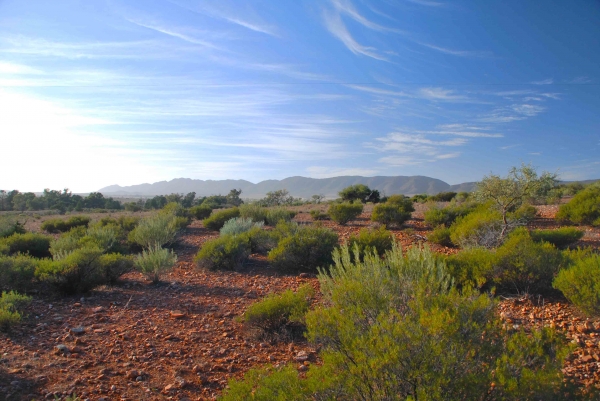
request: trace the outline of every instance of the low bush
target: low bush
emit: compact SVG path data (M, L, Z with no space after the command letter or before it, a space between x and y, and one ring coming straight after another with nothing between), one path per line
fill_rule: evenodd
M441 192L437 194L429 196L427 200L438 202L449 202L455 198L457 194L456 192Z
M162 274L171 269L178 259L175 253L168 249L164 249L158 246L153 246L138 255L135 261L135 266L150 279L154 283L158 283Z
M482 289L490 282L495 264L497 259L494 252L483 248L472 248L463 250L456 254L448 256L445 260L449 274L453 277L455 284L460 288L465 287L469 287Z
M430 203L428 210L424 214L424 221L429 225L433 227L437 227L441 225L448 227L459 217L462 217L467 215L476 209L476 204L472 203L464 204L452 204L446 207L441 207L436 203Z
M288 290L280 294L270 294L262 300L251 305L240 319L243 323L246 329L255 337L259 339L276 339L283 338L287 340L300 336L304 330L304 317L309 308L311 299L314 295L314 289L307 284L299 288L296 292Z
M518 209L513 212L507 214L509 219L516 221L523 225L527 224L534 219L537 215L537 209L533 206L529 204L525 203L526 204L521 205Z
M180 229L176 217L171 214L156 213L141 220L136 228L130 232L128 237L130 241L140 245L147 249L154 247L161 247L173 243Z
M560 271L554 280L553 286L562 292L567 299L568 299L582 311L589 315L596 315L600 314L600 255L595 254L580 260L570 267Z
M567 262L563 254L550 243L540 243L533 241L526 228L519 228L513 232L496 252L497 261L494 266L493 279L495 285L501 290L516 291L520 293L543 293L552 289L552 282L554 277Z
M256 253L265 254L275 247L276 247L280 237L279 233L274 230L266 230L258 226L254 226L248 231L242 234L242 237L246 238L250 246L251 253Z
M347 203L331 204L329 207L327 213L332 220L341 225L345 225L350 221L355 219L362 213L363 209L363 204L359 202L353 203L349 203L345 202Z
M454 245L451 239L451 233L450 228L443 225L440 225L432 231L427 235L427 239L429 242L437 244L443 246L450 247L454 246Z
M502 217L499 211L482 207L474 211L463 217L459 217L450 228L450 236L452 243L463 248L476 247L494 248L501 244L503 240L502 234L503 226Z
M262 222L255 222L249 218L237 217L227 221L220 230L220 236L231 235L238 235L246 232L250 230L254 227L261 228L265 224Z
M79 244L80 247L91 246L96 246L104 252L115 252L117 250L119 243L119 238L122 237L123 233L120 227L115 225L108 225L104 226L94 226L87 229L84 236L80 239Z
M199 267L206 268L210 270L234 270L242 267L250 254L250 244L247 237L241 236L232 236L228 235L207 241L203 244L196 256L195 260Z
M289 272L299 272L303 271L316 272L318 267L327 268L332 262L332 252L338 243L338 237L336 233L331 230L321 227L302 226L297 229L296 233L281 239L276 247L269 252L268 259L276 269Z
M310 215L315 221L328 220L330 219L330 216L328 214L321 211L317 209L310 210Z
M0 290L15 290L21 292L25 292L31 289L36 267L38 260L28 255L17 255L12 257L6 256L0 256Z
M119 216L119 218L104 217L97 222L97 226L108 226L112 225L120 227L125 233L128 233L134 229L138 225L140 221L140 217L132 216Z
M11 291L12 292L2 292L0 299L0 331L8 331L11 327L19 322L22 318L20 310L31 302L31 297Z
M379 229L369 229L365 228L361 229L357 235L353 234L348 240L348 247L353 250L357 247L359 254L363 255L366 253L371 253L375 252L382 257L385 253L385 252L391 249L394 241L392 233L381 226Z
M539 242L548 242L560 248L566 247L576 242L584 236L584 232L573 227L564 227L554 230L532 230L530 234L533 240Z
M385 225L386 226L400 226L405 222L411 218L411 214L414 210L413 202L409 199L403 197L402 199L390 197L386 203L376 205L373 210L371 220ZM389 202L391 198L393 202Z
M239 206L240 217L250 219L255 222L260 222L267 223L267 208L263 207L258 204L243 204Z
M91 220L91 218L87 216L73 216L66 220L62 219L51 219L47 220L42 223L41 228L45 231L49 233L65 232L70 230L75 227L82 226L87 227Z
M8 237L0 239L0 244L6 245L7 253L11 255L20 253L24 254L28 254L34 257L41 258L50 256L50 237L41 234L33 233L26 233L24 234L14 234Z
M240 215L239 208L235 207L234 208L219 210L203 220L203 224L205 228L216 231L220 230L227 221Z
M134 266L134 261L132 257L126 256L116 253L110 253L108 254L104 254L99 257L99 261L104 278L104 283L111 285L116 283L121 276L133 270Z
M198 220L202 220L207 218L212 214L212 210L213 210L210 206L206 205L198 205L191 207L189 210L190 214L196 218Z
M582 224L600 226L600 186L594 185L586 188L575 195L568 203L561 205L557 214L556 215L556 219L570 221L577 224Z
M68 294L84 293L96 287L105 283L105 278L99 261L102 254L101 250L97 248L82 248L74 251L56 260L44 259L39 262L35 273L36 278L43 282L50 284L61 293Z
M0 216L0 238L8 237L14 234L22 234L26 232L23 226L15 216L8 215L6 216Z
M295 217L296 213L287 209L283 207L273 207L268 209L267 210L266 215L265 220L266 218L266 224L270 226L276 226L279 222L283 221L284 222L289 222Z

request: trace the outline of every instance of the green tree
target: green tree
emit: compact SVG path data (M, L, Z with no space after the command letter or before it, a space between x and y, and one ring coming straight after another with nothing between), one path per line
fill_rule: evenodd
M378 203L380 199L380 193L376 190L372 190L367 186L363 184L357 184L345 188L339 192L339 196L346 201L353 202L357 199L363 203L370 202Z
M503 178L497 175L491 174L485 177L477 184L477 188L475 194L476 198L482 201L492 201L495 208L499 210L502 216L503 226L501 237L504 237L509 227L508 213L516 210L524 203L529 200L539 199L547 196L548 192L557 186L557 174L544 172L539 176L534 168L530 165L522 164L520 168L514 167L511 168L507 177Z
M241 189L237 190L236 189L232 189L226 197L227 203L228 204L234 206L240 206L243 202L240 196L242 192L242 190Z

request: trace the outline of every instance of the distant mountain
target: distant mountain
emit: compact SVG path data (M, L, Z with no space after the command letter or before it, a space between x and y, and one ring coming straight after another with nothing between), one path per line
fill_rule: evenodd
M447 191L472 191L475 183L465 183L452 186L441 180L423 176L397 176L391 177L379 176L375 177L345 176L319 179L296 176L280 180L266 180L256 184L243 180L200 180L180 178L169 181L162 181L151 184L147 183L138 185L126 186L112 185L98 190L106 196L146 196L163 195L173 193L181 193L196 192L196 196L225 195L232 189L242 189L242 198L258 199L265 196L267 192L283 189L287 189L293 197L309 198L316 194L321 194L328 198L338 198L338 192L351 185L364 184L373 189L379 190L382 195L402 194L409 195L426 193L431 194Z

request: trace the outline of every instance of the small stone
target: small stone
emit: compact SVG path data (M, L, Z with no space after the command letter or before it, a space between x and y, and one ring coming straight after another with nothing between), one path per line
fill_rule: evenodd
M69 350L67 346L63 344L58 344L55 348L57 351L57 353L68 354L69 352Z
M99 306L94 308L93 307L92 312L96 314L97 313L99 313L103 311L105 307Z
M184 317L186 315L180 311L173 311L171 312L170 313L171 317L175 318L176 319L180 319Z
M308 360L309 356L307 352L305 351L299 351L294 359L299 362L302 362Z
M127 378L133 380L140 376L139 372L136 370L130 370L132 371L128 371L126 375L127 375Z
M169 392L174 389L175 389L175 385L174 384L170 384L166 386L165 386L163 390L165 393Z
M307 366L303 364L302 364L300 365L299 365L297 369L299 370L297 371L304 372L308 370L308 366Z
M584 363L588 363L592 361L593 359L593 357L589 355L585 355L581 357L581 361Z
M143 381L143 377L141 376L137 376L135 380L137 381L135 382L139 382Z
M78 303L74 303L73 307L77 307L77 308L81 307L81 303L77 302Z
M71 334L76 335L81 335L85 333L85 331L84 327L80 326L69 329L71 333Z

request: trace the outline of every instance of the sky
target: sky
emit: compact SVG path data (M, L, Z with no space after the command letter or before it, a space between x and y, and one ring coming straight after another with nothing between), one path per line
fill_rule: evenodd
M74 192L90 192L111 184L130 185L180 178L265 180L299 176L321 178L345 175L377 176L426 175L453 184L478 180L490 173L505 175L510 167L529 162L540 171L556 172L563 180L600 179L600 2L593 0L566 1L562 0L449 1L445 0L217 0L0 0L0 189L28 191L69 188Z

